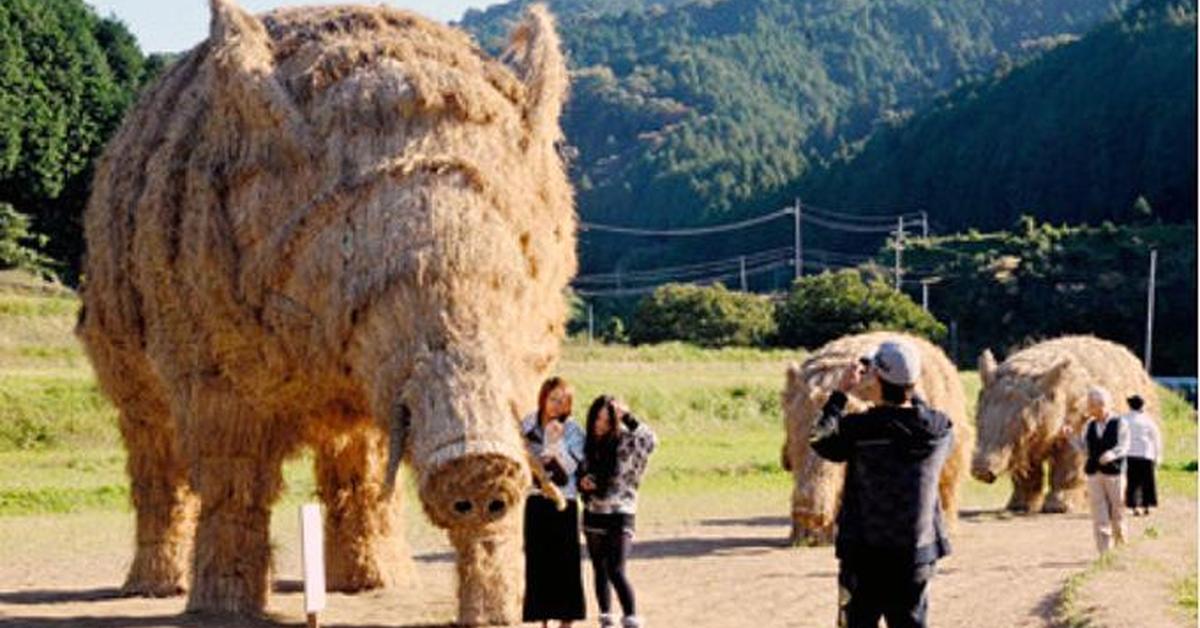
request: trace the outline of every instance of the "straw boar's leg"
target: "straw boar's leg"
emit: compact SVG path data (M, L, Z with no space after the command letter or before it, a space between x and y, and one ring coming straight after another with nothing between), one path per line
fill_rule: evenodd
M265 607L269 591L269 571L271 551L269 537L271 507L282 488L281 460L294 448L292 430L274 428L271 417L263 415L226 386L216 385L197 390L191 397L190 429L184 440L188 448L193 485L202 500L196 537L193 564L193 582L187 606L187 611L239 614L260 614Z
M1042 508L1044 513L1062 513L1081 511L1085 504L1085 480L1082 471L1086 456L1081 452L1064 441L1055 445L1050 462L1051 475L1050 480L1050 492Z
M398 585L411 571L402 533L398 492L386 489L385 480L388 446L386 435L371 422L320 442L316 448L315 469L319 495L326 509L325 529L327 584L331 591L353 592Z
M1019 472L1015 468L1012 475L1013 479L1014 491L1007 506L1008 510L1016 512L1038 512L1041 508L1044 495L1044 461L1039 457L1029 465L1027 469Z
M187 485L186 468L181 458L170 421L169 411L165 400L151 394L151 398L135 403L129 403L121 409L119 424L128 455L126 466L131 482L131 496L136 512L136 553L122 589L127 594L159 597L177 595L186 591L188 559L195 522L196 505Z

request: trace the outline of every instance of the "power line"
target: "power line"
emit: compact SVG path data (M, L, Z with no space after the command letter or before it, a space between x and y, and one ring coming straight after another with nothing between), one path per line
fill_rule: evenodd
M643 236L698 236L737 230L764 223L792 213L792 208L785 208L765 215L736 222L702 227L675 229L645 229L586 222L579 223L580 230Z
M811 224L824 227L833 230L856 233L889 233L895 231L895 222L890 224L868 225L860 225L838 221L825 219L806 213L801 216L803 221ZM807 204L804 209L808 209Z
M883 223L890 225L894 224L897 218L921 218L921 212L906 212L894 214L860 214L834 210L812 205L805 203L804 208L825 218L834 220Z
M683 275L698 272L705 272L710 273L726 267L738 265L743 257L749 263L756 263L768 258L778 257L782 255L790 255L792 247L780 247L752 254L692 264L656 268L583 275L576 277L574 281L590 283L620 280L625 281L633 281L644 278L650 279L678 274Z
M806 202L804 208L816 210L817 213L822 213L841 218L869 220L884 221L892 223L899 217L912 218L920 217L922 212L918 210L907 211L903 211L895 213L871 213L876 212L881 208L871 208L864 212L847 208L841 208L836 210L820 206L812 205Z
M588 290L584 289L576 290L576 294L589 297L604 296L628 296L651 293L671 281L658 284L628 288L622 288L595 290ZM743 271L739 269L731 272L708 276L685 283L698 285L709 284L726 279L738 278ZM747 276L761 273L791 265L791 259L787 259L760 265L753 268L747 267L744 272Z

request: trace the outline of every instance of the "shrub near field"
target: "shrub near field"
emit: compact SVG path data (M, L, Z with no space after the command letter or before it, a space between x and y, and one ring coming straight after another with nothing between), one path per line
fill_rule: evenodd
M787 512L792 478L778 466L783 435L780 396L786 362L805 358L799 351L740 348L705 349L677 342L637 347L593 344L575 340L568 342L558 369L575 387L575 418L582 420L590 399L604 391L621 395L659 433L662 444L652 459L645 485L642 519L648 523L727 516L740 512ZM129 508L125 456L116 428L115 411L98 392L92 373L70 333L78 303L64 296L0 293L0 307L0 460L0 516ZM1196 484L1195 412L1176 396L1164 392L1167 458L1161 476L1167 495L1193 496ZM285 466L287 492L280 508L288 508L313 496L312 460L303 455ZM965 486L964 501L969 507L999 507L1008 494L1004 482L988 487L970 480ZM968 402L973 405L978 391L978 377L963 373ZM36 347L56 348L37 356ZM413 533L434 538L434 533L418 530ZM414 498L406 506L420 509Z
M630 339L635 344L680 340L707 347L738 346L762 346L774 335L773 305L765 297L749 293L728 291L723 285L703 286L680 284L668 284L657 289L640 303L635 313L630 330Z

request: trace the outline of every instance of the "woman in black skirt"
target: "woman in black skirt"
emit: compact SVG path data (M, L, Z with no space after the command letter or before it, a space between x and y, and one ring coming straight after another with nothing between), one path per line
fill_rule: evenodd
M1157 507L1155 468L1161 462L1163 448L1161 434L1155 421L1143 411L1144 401L1139 395L1133 395L1126 400L1132 412L1125 417L1130 433L1130 444L1126 457L1126 506L1132 510L1134 516L1150 514L1150 507Z
M550 620L558 620L564 628L585 617L585 611L581 571L576 471L584 456L584 432L571 418L572 390L563 378L553 377L543 383L539 393L537 411L523 420L521 429L531 453L567 500L567 507L562 511L536 486L532 487L525 506L524 535L526 578L523 618L526 622L541 622L546 627Z

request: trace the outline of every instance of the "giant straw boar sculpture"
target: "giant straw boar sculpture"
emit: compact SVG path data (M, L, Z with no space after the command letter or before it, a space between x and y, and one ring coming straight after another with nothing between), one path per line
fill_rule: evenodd
M427 516L447 531L458 555L460 622L467 624L518 622L523 582L519 509L530 475L517 423L558 354L566 314L563 292L576 267L573 198L556 146L568 77L551 18L540 6L530 9L502 61L490 59L465 34L408 13L381 7L294 8L252 17L229 0L212 0L211 34L146 90L98 164L86 219L87 254L84 308L78 329L105 392L118 406L137 520L137 551L125 585L128 592L164 596L189 590L189 610L254 614L265 608L269 587L271 505L282 491L281 462L307 445L314 451L319 496L325 503L329 587L348 592L391 584L406 575L395 468L408 460Z
M831 463L818 456L809 445L809 434L830 394L835 388L843 372L863 357L871 354L885 340L899 338L912 344L920 352L922 368L916 392L931 406L945 413L953 422L954 445L942 471L939 486L940 502L948 525L953 526L957 520L959 486L967 466L973 434L967 415L964 394L957 370L941 350L922 338L893 332L873 332L842 337L819 348L801 365L789 365L783 394L786 434L781 463L794 475L791 543L827 543L833 540L845 473L844 464ZM849 397L849 411L859 411L880 400L879 385L868 377Z
M1088 336L1066 336L1033 345L1015 353L998 366L990 351L985 351L978 361L982 384L977 407L977 438L970 473L979 480L990 483L1006 472L1011 473L1014 490L1006 508L1015 511L1061 513L1084 508L1084 453L1073 447L1062 433L1064 424L1078 431L1085 421L1087 387L1101 385L1111 392L1117 413L1126 411L1125 398L1136 393L1144 398L1148 414L1158 418L1158 400L1154 385L1137 358L1121 345ZM1048 496L1045 489L1047 464L1050 472Z

